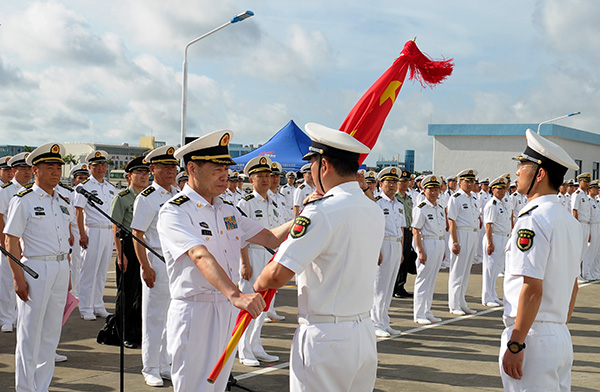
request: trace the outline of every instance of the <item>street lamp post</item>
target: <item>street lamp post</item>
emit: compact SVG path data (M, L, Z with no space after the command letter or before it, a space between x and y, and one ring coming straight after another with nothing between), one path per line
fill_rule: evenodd
M186 129L186 117L187 95L187 76L188 72L187 55L188 48L193 44L210 35L230 25L244 20L254 15L253 11L249 11L239 14L226 23L198 37L191 41L185 46L184 51L183 72L182 95L181 120L181 146L185 145Z
M540 123L539 122L537 133L540 134L540 129L542 124L550 123L564 118L575 116L581 114L580 110L579 112L569 113L571 114L561 116L556 118L544 121Z

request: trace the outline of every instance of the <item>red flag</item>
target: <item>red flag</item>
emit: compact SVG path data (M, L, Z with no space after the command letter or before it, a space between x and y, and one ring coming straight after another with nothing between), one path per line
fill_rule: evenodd
M452 73L453 67L453 59L434 61L425 55L418 49L413 40L407 42L399 56L393 64L366 92L355 105L342 124L340 130L351 135L370 148L374 147L387 116L390 111L403 84L408 70L410 69L410 79L416 78L423 87L427 86L432 87L440 83ZM360 164L364 161L367 155L361 155Z

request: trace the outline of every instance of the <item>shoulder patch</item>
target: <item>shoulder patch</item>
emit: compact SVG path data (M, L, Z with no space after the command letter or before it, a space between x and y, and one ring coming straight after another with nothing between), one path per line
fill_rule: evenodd
M182 195L170 201L169 204L173 204L179 206L186 202L190 200L190 198L184 195Z
M326 199L333 196L333 194L330 194L330 195L322 197L322 198L317 199L309 201L304 204L305 206L311 204L316 203L318 202Z
M525 229L521 229L517 232L518 236L517 241L517 245L518 249L524 252L528 250L532 247L535 234L532 230Z
M5 183L0 187L0 188L4 189L5 188L9 187L9 186L13 184L11 183L13 182L9 181Z
M61 182L59 182L58 185L65 189L66 189L72 192L73 190L73 188Z
M426 204L426 202L424 202L420 203L417 207L419 208L423 208Z
M62 195L63 194L58 193L59 197L68 204L70 205L70 200L69 198Z
M457 192L453 194L452 197L456 198L460 196L460 193Z
M376 202L377 201L381 199L382 197L383 196L378 196L376 197L375 198Z
M299 238L303 236L306 232L307 229L311 222L309 218L303 216L299 216L297 217L296 217L292 225L290 232L290 236L293 238Z
M246 201L248 201L254 198L255 197L254 194L250 194L242 198Z
M31 189L27 189L17 193L16 196L18 197L22 197L34 191Z
M81 182L81 184L85 184L90 181L90 178L87 178L87 179Z
M146 197L155 191L155 188L152 186L150 186L143 190L141 194Z
M130 191L131 190L127 189L123 191L118 194L118 196L123 197L130 193Z
M530 208L522 211L519 213L519 217L526 215L538 207L538 205L535 205Z

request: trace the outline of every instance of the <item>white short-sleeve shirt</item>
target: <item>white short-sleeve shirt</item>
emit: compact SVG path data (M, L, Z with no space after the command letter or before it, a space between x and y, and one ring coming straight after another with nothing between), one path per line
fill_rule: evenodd
M511 222L509 213L503 202L494 196L491 200L490 199L484 208L483 220L484 224L492 223L492 234L506 235L510 233L511 229Z
M386 196L383 192L379 197L378 195L376 202L383 212L385 219L385 236L388 236L400 238L403 236L403 229L406 225L406 221L404 209L404 205L394 197L391 199Z
M571 201L571 210L577 210L578 214L578 220L581 222L587 222L589 223L591 215L591 204L588 197L587 193L580 189L578 189L572 194Z
M306 197L315 191L315 187L311 186L307 183L303 183L297 188L295 190L293 198L293 204L292 209L295 205L296 206L302 207L302 203Z
M110 216L111 214L110 208L113 200L116 195L116 188L105 179L102 183L98 182L93 176L77 185L75 189L81 187L98 197L104 203L101 205L96 204L100 209ZM111 222L104 216L89 204L85 196L77 192L73 202L75 207L82 207L85 213L85 226L96 225L105 225L110 226Z
M133 207L133 217L130 228L144 232L144 239L147 245L153 248L160 248L160 241L157 228L158 214L161 207L170 199L178 193L178 188L171 185L169 191L155 182L154 182L136 196Z
M434 205L426 199L425 201L413 208L412 227L420 230L421 234L424 238L431 237L441 237L445 235L446 222L445 217L444 208L438 204Z
M461 189L460 189L452 195L449 200L447 209L448 211L448 218L454 220L457 226L460 227L479 228L479 209L476 196L473 194L467 194Z

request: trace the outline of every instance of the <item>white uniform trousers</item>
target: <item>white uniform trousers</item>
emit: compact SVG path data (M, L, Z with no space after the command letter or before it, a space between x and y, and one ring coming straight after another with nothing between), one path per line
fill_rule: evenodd
M600 223L589 223L590 231L590 240L588 246L584 250L581 275L584 279L589 280L594 279L594 271L600 250Z
M261 332L266 316L266 312L262 312L256 319L252 319L240 340L238 348L240 360L245 358L254 359L256 353L264 351L261 342ZM271 255L262 247L250 244L248 250L249 261L252 267L252 275L250 280L241 279L239 286L241 291L246 294L254 293L253 285L256 280L270 259Z
M167 332L168 352L172 359L171 374L174 392L219 392L224 391L233 365L234 354L230 357L214 384L208 384L207 378L224 350L231 337L237 314L236 308L221 294L208 295L214 299L209 302L202 302L203 295L194 296L189 300L172 299L170 303L167 320ZM198 302L192 301L197 298Z
M479 237L477 231L460 229L457 229L458 242L460 245L460 251L458 255L451 253L451 259L448 286L448 298L450 311L468 307L466 301L465 296L471 269L473 262L477 244Z
M475 264L483 263L482 262L485 253L485 249L482 245L483 241L483 237L485 237L485 226L482 227L482 228L478 230L478 237L479 237L476 251L474 260Z
M73 246L71 247L72 251L71 256L70 254L71 260L70 268L71 274L71 285L72 287L71 292L75 297L79 297L80 281L81 270L82 260L82 249L79 244L78 236L74 234L75 240Z
M500 370L504 391L556 391L565 392L571 390L571 371L573 359L573 350L571 338L567 325L547 322L534 322L531 327L525 340L524 359L522 369L523 377L519 380L513 379L504 372L502 365L503 355L513 355L507 352L506 346L512 333L513 326L505 328L502 334L499 359Z
M14 288L14 283L12 273L10 267L10 262L3 253L0 257L0 325L12 325L16 324L17 310L16 294Z
M487 254L487 249L488 243L487 236L484 236L483 242L484 256L482 270L482 304L486 304L488 302L495 302L499 300L496 288L496 282L499 275L504 269L505 257L505 248L508 241L508 235L492 234L492 238L494 246L494 252L490 255Z
M442 262L442 266L446 268L448 268L450 264L451 257L451 253L452 255L450 244L451 246L450 235L449 231L445 231L445 248L444 253L445 257Z
M371 318L376 328L385 330L390 327L390 318L388 313L391 302L396 279L400 266L402 258L402 237L395 240L384 239L381 249L382 258L382 262L377 269L374 287L374 295L373 306L371 312Z
M444 255L445 250L447 246L444 240L429 238L422 238L422 245L427 258L425 264L420 263L418 257L415 261L417 269L417 275L415 280L413 301L414 301L413 311L414 317L414 322L418 319L427 319L427 316L433 316L431 309L434 294L435 284Z
M164 373L170 370L171 361L167 349L167 313L169 308L170 300L169 282L165 263L153 254L147 251L147 256L150 263L155 272L155 280L153 288L150 288L142 281L142 364L143 362L142 374L147 375L153 375L160 378L160 373Z
M104 289L106 284L107 274L113 248L113 243L112 230L107 228L102 228L86 227L86 232L89 237L88 248L83 250L82 255L82 262L80 280L79 307L81 315L97 312L105 311L103 297Z
M62 319L68 291L69 269L68 259L61 261L22 260L23 262L39 274L39 278L33 279L30 275L24 274L29 290L29 299L26 303L19 298L17 302L19 316L17 322L17 339L15 355L15 369L16 391L21 392L48 391L49 386L54 372L55 363L54 359L62 328Z
M368 318L363 320L334 323L300 324L295 332L291 348L290 361L290 392L352 391L357 392L372 391L375 385L377 366L377 355L376 340L373 324Z

